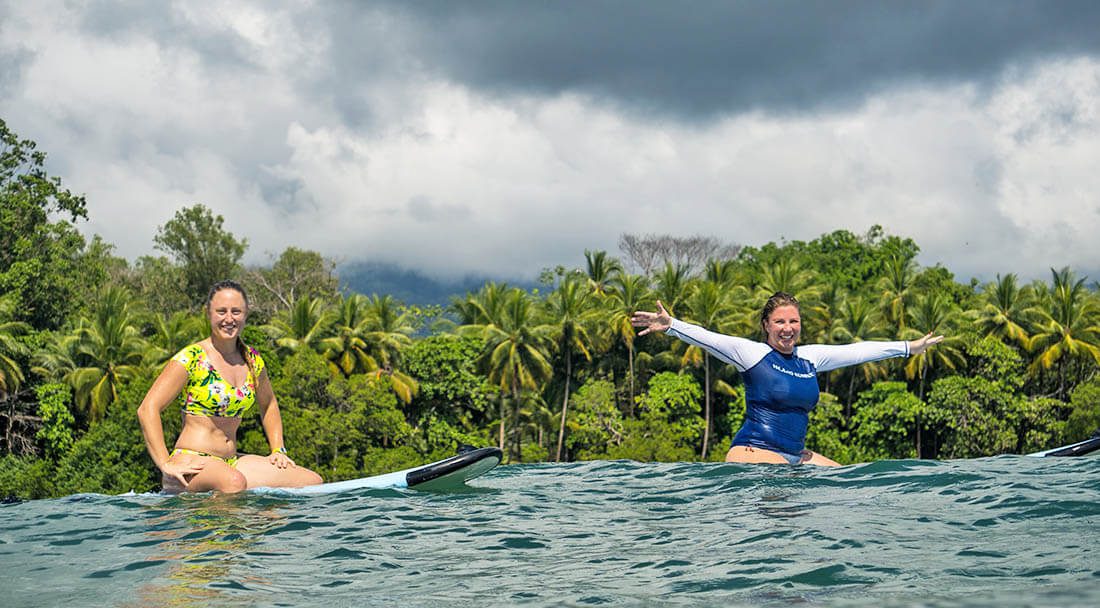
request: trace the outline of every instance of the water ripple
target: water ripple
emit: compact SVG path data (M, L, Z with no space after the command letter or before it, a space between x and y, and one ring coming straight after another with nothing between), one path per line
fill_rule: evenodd
M853 606L957 605L1100 605L1100 568L1096 567L1097 522L1100 518L1100 459L1057 460L999 457L954 462L888 461L830 470L729 464L602 462L501 467L475 482L477 489L438 494L398 490L364 490L329 496L81 496L0 506L0 585L12 599L4 607L54 605L302 606L419 605L475 606L509 604L542 606L651 605L787 606L802 603Z

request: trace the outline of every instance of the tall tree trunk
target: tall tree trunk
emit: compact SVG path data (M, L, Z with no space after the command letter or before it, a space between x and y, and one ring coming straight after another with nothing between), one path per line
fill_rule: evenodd
M916 417L916 455L919 460L922 456L921 415L918 413ZM920 402L924 401L925 384L926 378L922 368L920 371L920 379L918 392Z
M856 374L854 367L851 372L848 390L848 397L845 406L845 416L847 420L846 423L850 425L851 411L851 405L853 397Z
M567 351L566 359L565 393L561 412L561 416L555 461L560 463L563 446L564 432L569 398L571 371L571 356Z
M513 373L512 386L514 402L514 417L512 431L513 442L512 440L513 459L518 462L521 457L521 440L522 428L519 423L520 417L521 404L519 395L520 391L516 382L517 370L513 369Z
M632 344L628 344L629 379L630 389L630 398L628 406L628 415L633 416L635 400L635 381L634 358L634 350Z
M702 447L701 459L705 461L707 458L710 428L711 430L711 388L709 364L709 353L704 352L705 390L705 423Z
M498 447L503 452L505 445L505 394L502 390L500 394L499 411L500 415L499 434L499 440Z
M339 448L340 434L339 430L342 425L339 424L335 425L336 429L333 436L332 461L334 465L338 458ZM339 416L345 413L343 406L337 406L336 411L337 415Z
M14 399L8 399L9 409L7 419L7 425L5 433L5 440L7 452L10 454L12 453L12 435L14 416Z
M1060 400L1065 400L1065 354L1063 357L1059 359L1059 388L1058 392Z
M921 421L921 417L919 413L916 417L916 455L917 459L922 459L922 452Z

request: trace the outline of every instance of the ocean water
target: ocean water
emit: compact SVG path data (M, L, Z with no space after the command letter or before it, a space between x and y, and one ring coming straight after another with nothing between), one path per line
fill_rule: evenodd
M890 461L833 469L752 465L603 462L499 467L458 493L367 490L318 497L86 495L0 506L0 606L160 606L212 608L226 606L755 606L1100 606L1100 458L1044 459L1006 456L953 462Z

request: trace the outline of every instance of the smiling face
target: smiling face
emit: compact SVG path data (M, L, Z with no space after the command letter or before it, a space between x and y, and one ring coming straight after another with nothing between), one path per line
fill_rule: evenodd
M225 340L234 340L238 338L245 324L247 313L247 305L243 294L237 290L226 288L214 293L207 306L208 317L211 325L211 335L215 338Z
M776 350L784 354L792 354L799 339L801 330L801 323L799 309L793 305L783 305L775 308L764 322L763 327L766 337L766 342Z

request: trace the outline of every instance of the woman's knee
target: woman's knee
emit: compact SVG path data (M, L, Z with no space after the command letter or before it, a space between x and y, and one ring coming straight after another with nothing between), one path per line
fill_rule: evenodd
M304 467L296 466L287 469L279 470L277 485L289 487L301 487L322 484L323 480L320 475L313 471Z
M236 493L244 491L248 486L247 480L241 472L223 463L209 463L204 471L192 478L187 485L186 490L195 492L214 491L225 493Z
M317 485L323 483L322 477L317 473L309 469L303 469L304 474L303 479L306 482L302 485Z
M178 494L188 490L177 478L166 475L162 475L162 492L168 494Z
M235 469L231 469L229 473L224 480L224 488L220 491L227 493L235 493L245 491L248 487L248 483L246 477L239 471Z

